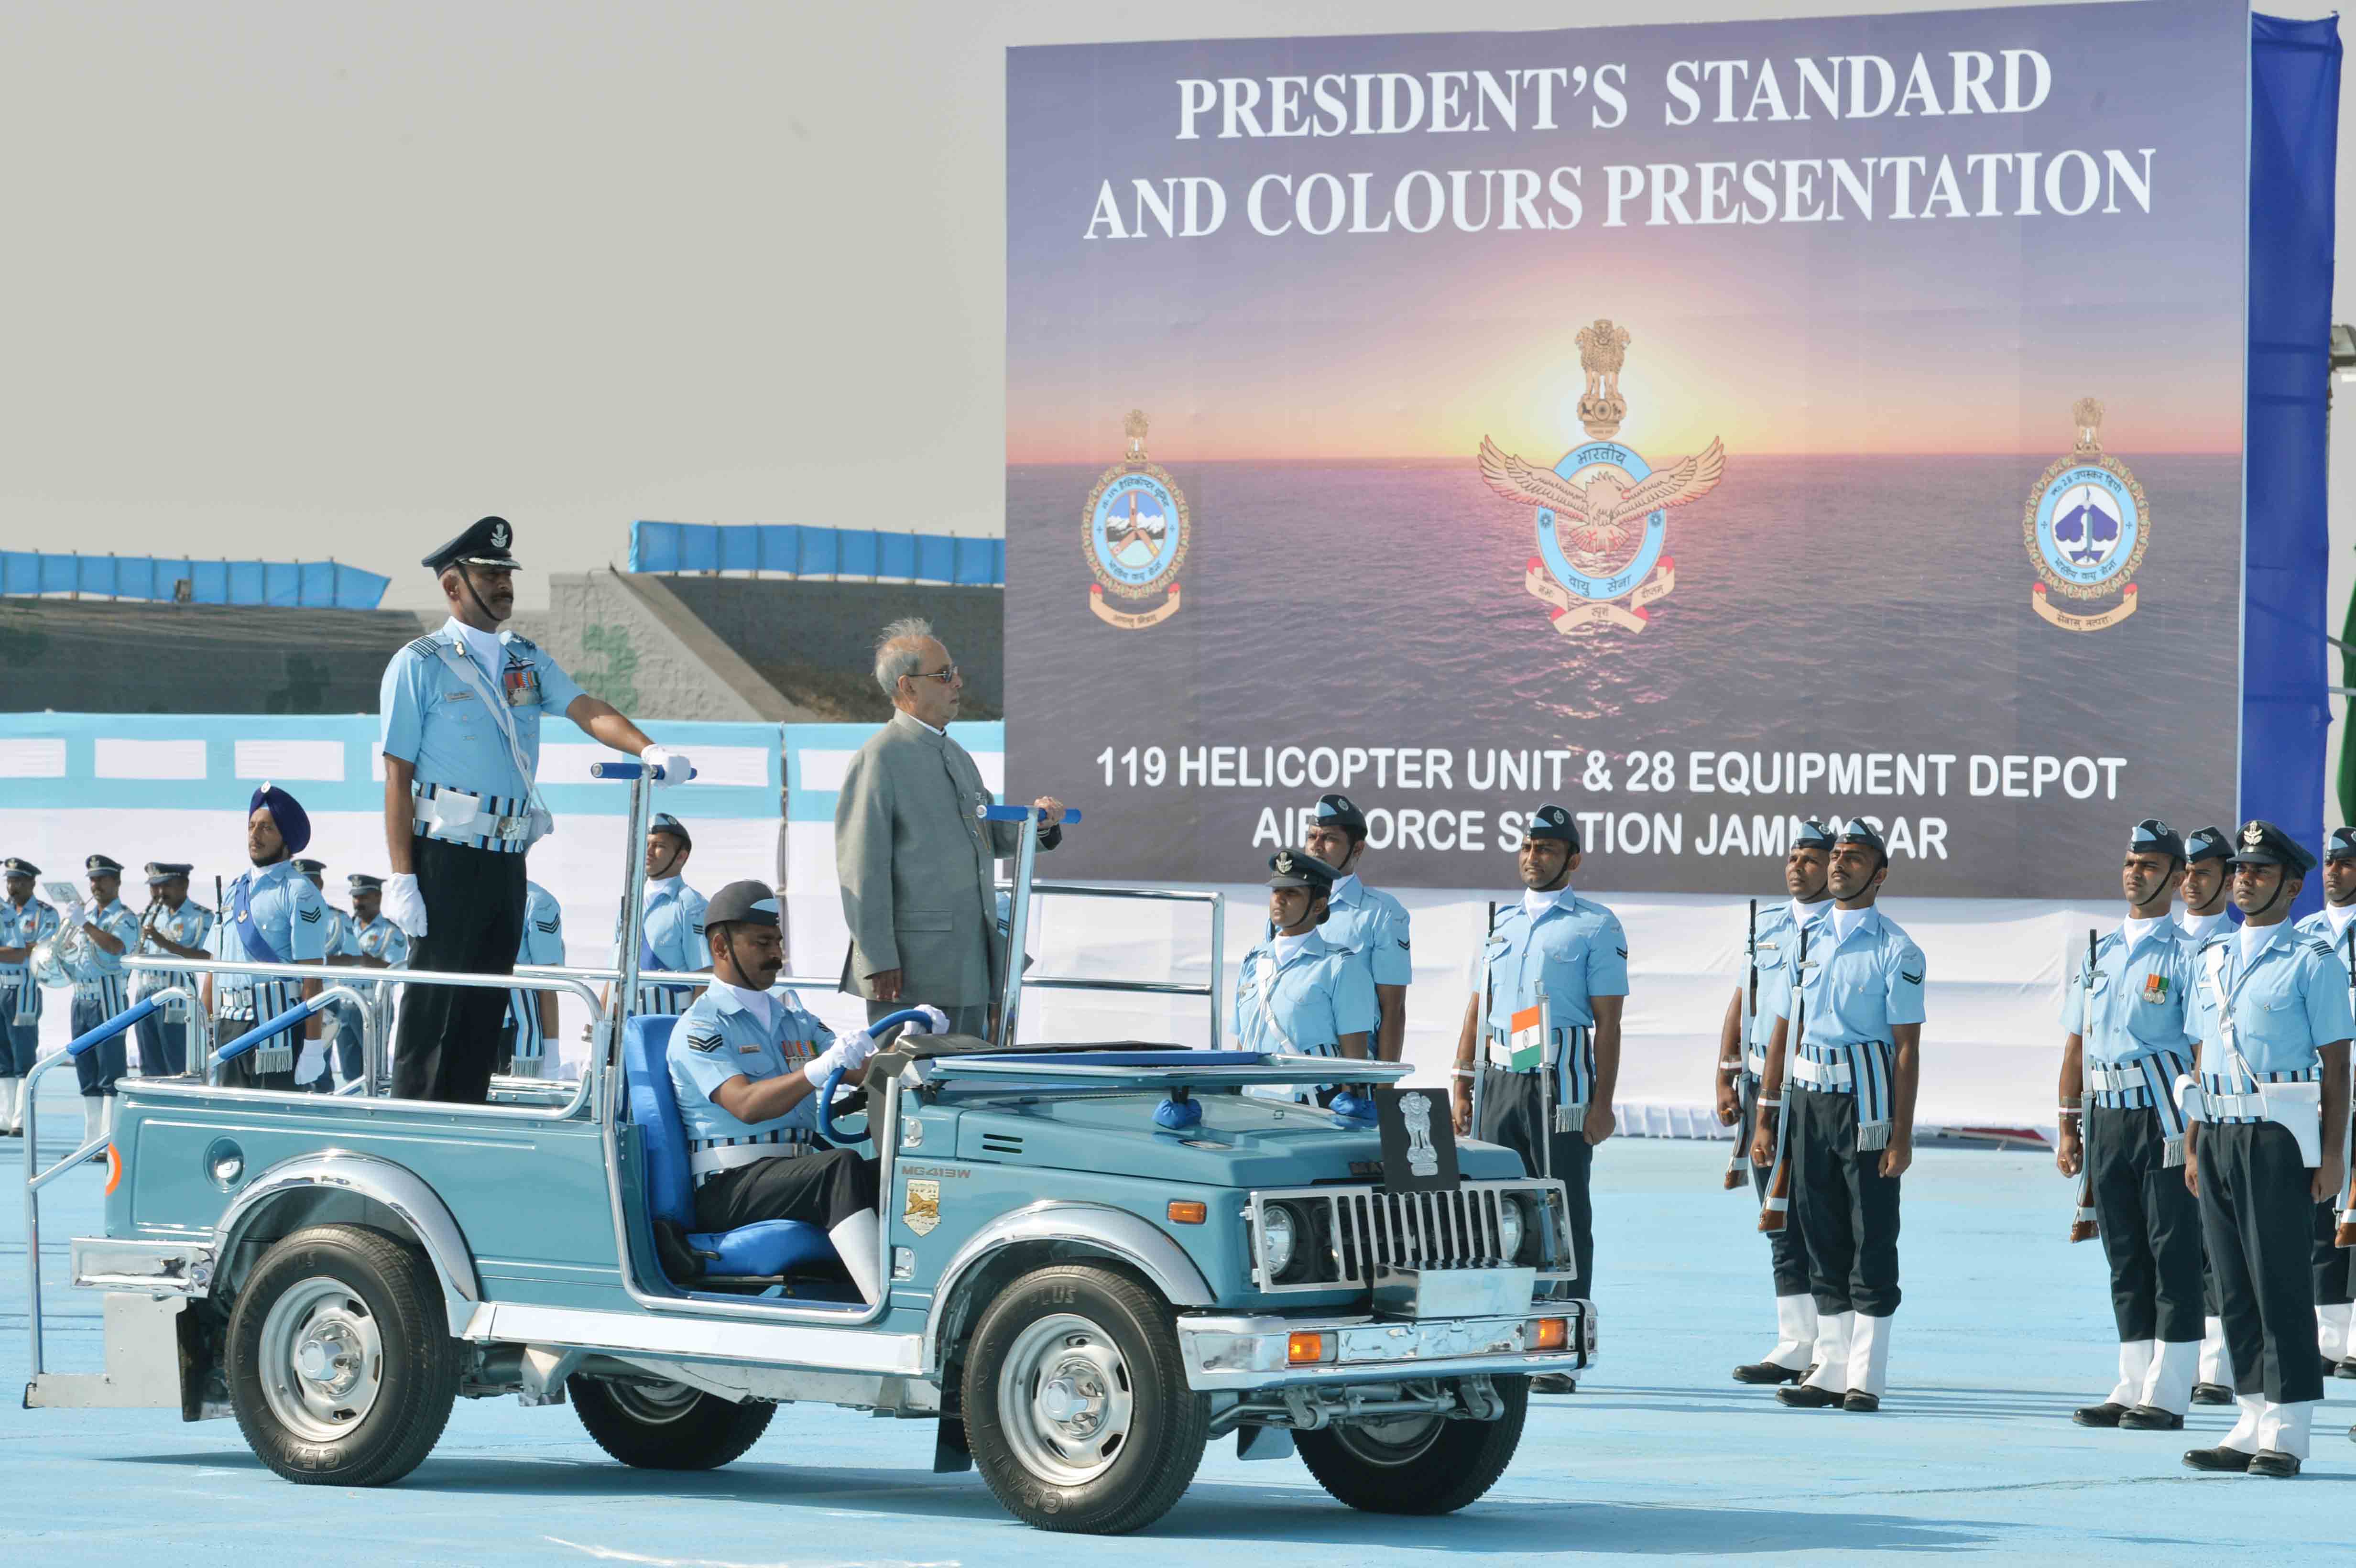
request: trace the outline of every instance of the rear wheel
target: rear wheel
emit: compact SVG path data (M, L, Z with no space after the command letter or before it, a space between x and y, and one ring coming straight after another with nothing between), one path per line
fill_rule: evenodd
M423 1460L447 1423L460 1376L459 1346L450 1336L434 1266L421 1251L371 1228L337 1224L307 1228L282 1239L266 1252L236 1302L227 1334L226 1375L231 1407L255 1455L281 1477L298 1483L374 1487L401 1479Z
M1296 1433L1296 1446L1306 1466L1333 1497L1360 1510L1403 1515L1440 1515L1461 1509L1483 1495L1503 1474L1517 1447L1529 1404L1526 1377L1500 1375L1494 1382L1505 1412L1494 1422L1415 1415Z
M586 1431L611 1457L632 1467L670 1470L702 1470L719 1467L743 1456L763 1434L774 1416L776 1406L762 1403L737 1403L672 1381L612 1380L576 1375L568 1380L569 1398Z
M993 1299L976 1327L966 1359L961 1402L969 1449L989 1488L1009 1511L1035 1528L1066 1532L1122 1533L1149 1525L1168 1510L1187 1488L1205 1453L1208 1403L1188 1388L1170 1309L1153 1292L1126 1275L1097 1266L1058 1265L1023 1275Z

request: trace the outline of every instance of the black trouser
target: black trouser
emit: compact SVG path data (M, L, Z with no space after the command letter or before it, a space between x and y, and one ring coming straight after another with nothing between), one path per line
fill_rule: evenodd
M2226 1347L2233 1360L2236 1392L2286 1404L2323 1398L2323 1371L2313 1310L2310 1177L2291 1131L2277 1123L2203 1125L2197 1138L2201 1211L2208 1250L2218 1289Z
M2120 1341L2197 1341L2202 1338L2201 1223L2199 1205L2185 1185L2182 1168L2163 1166L2165 1136L2158 1112L2151 1108L2122 1109L2094 1106L2088 1111L2084 1138L2099 1233L2110 1266L2115 1318Z
M1570 1283L1569 1296L1581 1298L1592 1297L1594 1254L1590 1177L1593 1149L1580 1128L1565 1133L1551 1132L1541 1100L1542 1072L1501 1071L1484 1061L1478 1067L1479 1117L1474 1136L1519 1152L1530 1175L1547 1174L1564 1182L1576 1276Z
M695 1221L702 1232L721 1232L764 1221L790 1220L814 1224L830 1232L843 1221L878 1208L878 1162L846 1149L816 1149L799 1157L764 1159L721 1173L696 1189L694 1198Z
M1783 1136L1790 1141L1791 1183L1789 1221L1801 1232L1808 1260L1811 1288L1820 1315L1853 1311L1874 1317L1893 1316L1901 1302L1898 1248L1901 1179L1880 1174L1881 1150L1858 1150L1857 1101L1848 1093L1818 1092L1787 1081Z
M416 970L505 975L511 973L520 939L527 895L525 855L465 847L422 836L412 838L413 865L427 917L428 932L411 945L411 966ZM482 1104L487 1096L509 993L503 988L410 986L400 1010L392 1088L394 1097Z
M1771 1265L1774 1293L1779 1297L1808 1294L1811 1287L1804 1243L1796 1225L1787 1223L1783 1229L1770 1232ZM1758 1126L1757 1105L1762 1083L1746 1070L1738 1076L1742 1117L1738 1125L1738 1144L1747 1152ZM1744 1160L1756 1195L1763 1205L1772 1172L1772 1166L1760 1166L1751 1162L1746 1154Z
M333 1059L337 1073L344 1083L359 1081L366 1072L362 1025L358 1012L347 1008L341 1009L335 1028ZM375 1087L371 1085L369 1092L372 1093Z
M80 1093L86 1096L107 1096L115 1093L117 1081L124 1075L128 1062L125 1038L120 1034L73 1059ZM71 1001L70 1018L70 1031L77 1037L102 1025L112 1016L102 998L76 995Z
M141 1075L147 1077L180 1076L186 1072L188 1024L181 1019L168 1019L162 1011L145 1017L134 1027L138 1041Z
M263 1073L258 1067L265 1050L274 1045L284 1047L291 1042L295 1059L299 1062L303 1030L298 1027L246 1051L220 1066L220 1083L224 1086L291 1092L296 1089L294 1066ZM223 1044L255 1026L253 1019L222 1019L216 1022L216 1033Z

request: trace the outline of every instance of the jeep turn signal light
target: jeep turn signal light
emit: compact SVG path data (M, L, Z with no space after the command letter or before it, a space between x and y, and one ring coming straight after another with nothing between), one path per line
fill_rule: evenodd
M1556 1317L1532 1319L1531 1349L1537 1350L1559 1350L1568 1348L1568 1328L1567 1319Z
M1173 1222L1185 1224L1201 1224L1206 1222L1207 1208L1204 1201L1171 1200L1167 1207L1167 1217Z
M1325 1335L1317 1332L1295 1331L1288 1335L1288 1365L1313 1364L1325 1360Z

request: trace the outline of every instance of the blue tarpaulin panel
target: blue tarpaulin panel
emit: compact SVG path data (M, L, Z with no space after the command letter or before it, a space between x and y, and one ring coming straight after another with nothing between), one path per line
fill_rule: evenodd
M2321 842L2328 728L2326 460L2337 115L2341 50L2335 20L2296 21L2260 16L2253 18L2249 171L2248 346L2244 450L2244 593L2239 799L2241 816L2270 818L2309 847ZM2294 911L2303 915L2321 903L2321 879L2308 878Z
M698 525L642 521L633 523L628 564L633 572L768 571L809 576L873 577L979 586L1003 586L1005 555L1003 539L791 525Z
M0 595L80 594L90 597L173 602L181 581L190 584L189 602L199 604L376 609L390 581L385 577L332 561L297 562L230 561L0 550Z

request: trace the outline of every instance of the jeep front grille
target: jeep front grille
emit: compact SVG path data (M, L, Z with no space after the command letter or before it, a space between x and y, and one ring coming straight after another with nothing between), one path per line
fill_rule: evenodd
M1560 1182L1542 1179L1464 1181L1453 1191L1397 1194L1374 1186L1329 1186L1252 1191L1247 1211L1254 1279L1261 1290L1272 1292L1372 1288L1377 1270L1488 1267L1516 1264L1537 1268L1540 1278L1569 1278L1566 1207ZM1296 1232L1292 1259L1279 1275L1268 1278L1262 1241L1265 1211L1279 1205L1289 1211ZM1504 1207L1519 1205L1523 1232L1520 1245L1507 1255Z

